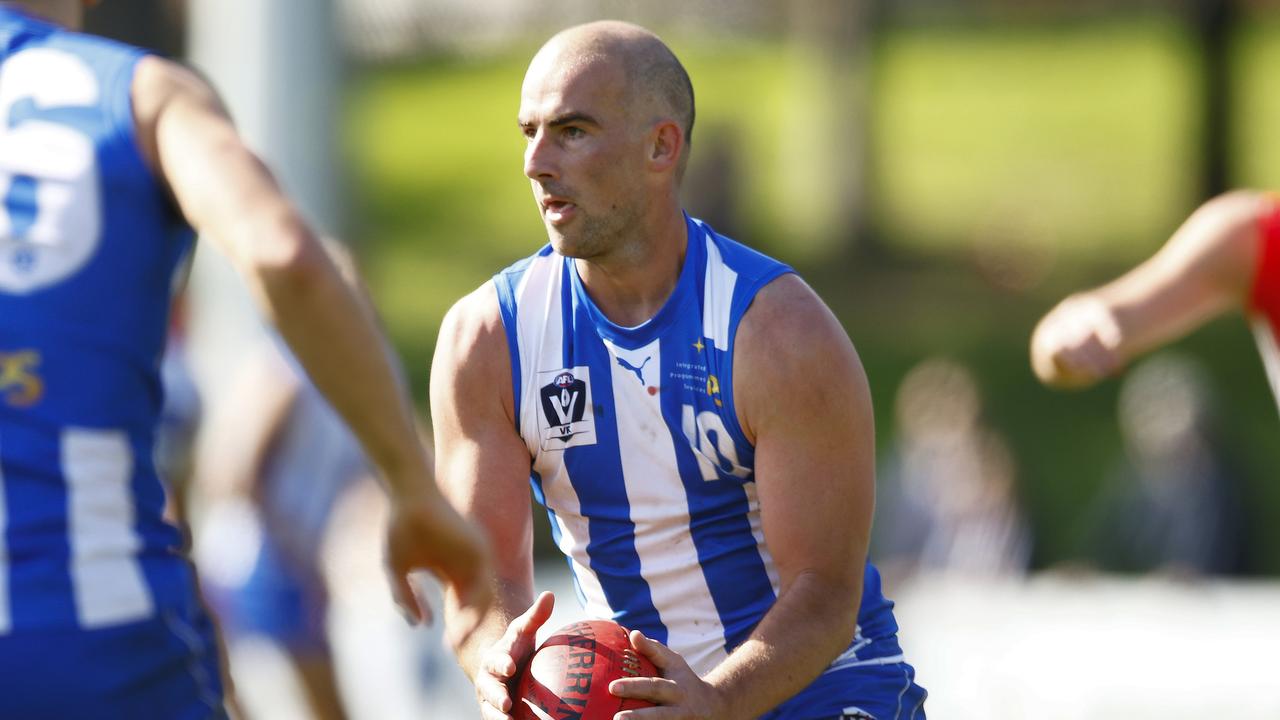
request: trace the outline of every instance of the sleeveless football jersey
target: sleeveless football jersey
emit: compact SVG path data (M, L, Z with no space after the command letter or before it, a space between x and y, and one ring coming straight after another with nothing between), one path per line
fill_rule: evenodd
M1254 333L1274 395L1280 403L1280 196L1273 196L1269 210L1259 220L1260 245L1257 266L1250 299L1250 318Z
M171 207L138 150L131 107L131 82L141 51L108 41L69 32L14 11L0 10L0 636L31 630L101 628L153 617L159 609L191 605L192 584L177 530L162 520L164 496L152 459L153 435L162 399L159 371L174 273L191 246L191 232Z
M532 459L531 481L535 497L548 511L555 540L569 562L580 598L590 616L610 618L658 640L682 654L696 672L706 673L745 639L778 597L778 575L762 532L754 473L754 451L739 425L734 407L733 351L738 324L759 290L791 268L718 234L699 220L687 219L688 244L682 272L671 297L650 321L633 328L610 323L587 295L572 260L556 254L550 246L494 277L510 352L518 428ZM878 572L867 564L857 635L828 672L864 664L883 665L902 661L891 604L882 597Z

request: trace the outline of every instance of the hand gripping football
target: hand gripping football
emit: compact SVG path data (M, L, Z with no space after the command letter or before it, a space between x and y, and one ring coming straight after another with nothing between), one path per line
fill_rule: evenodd
M658 675L655 666L632 648L625 628L612 621L594 620L573 623L558 630L535 651L519 678L512 715L517 720L611 720L617 711L648 707L652 704L641 700L619 698L609 693L608 686L613 679Z

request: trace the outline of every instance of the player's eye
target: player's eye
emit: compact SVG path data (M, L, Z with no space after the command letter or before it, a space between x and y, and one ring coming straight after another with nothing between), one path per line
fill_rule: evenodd
M531 140L536 136L536 128L531 125L521 125L521 133L526 139Z
M571 139L577 139L585 136L586 132L582 128L575 126L566 126L563 131L565 137Z

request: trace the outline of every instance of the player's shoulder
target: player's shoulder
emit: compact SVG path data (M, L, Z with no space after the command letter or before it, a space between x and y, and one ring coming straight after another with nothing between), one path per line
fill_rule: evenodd
M455 302L446 313L441 325L437 351L464 361L484 358L487 353L501 347L505 340L498 298L493 281L487 281Z
M135 112L141 116L157 113L166 104L178 96L221 107L220 99L210 83L194 70L181 63L155 55L146 55L139 60L134 74L132 90Z
M763 348L801 349L819 347L831 342L848 342L848 338L842 327L824 301L804 280L794 273L788 271L770 280L760 288L743 317L738 331L737 344L739 351Z

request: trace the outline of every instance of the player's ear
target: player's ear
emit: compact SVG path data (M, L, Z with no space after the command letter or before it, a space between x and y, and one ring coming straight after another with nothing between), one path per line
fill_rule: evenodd
M665 172L674 171L685 148L684 133L678 124L672 120L665 119L658 122L652 129L648 160L651 168L656 172Z

